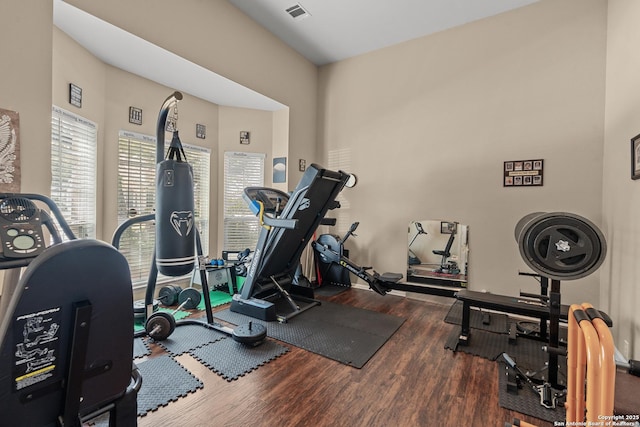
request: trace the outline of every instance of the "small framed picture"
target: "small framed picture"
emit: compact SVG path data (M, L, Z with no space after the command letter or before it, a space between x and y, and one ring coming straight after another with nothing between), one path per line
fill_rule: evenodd
M635 180L640 179L640 134L631 139L631 179Z

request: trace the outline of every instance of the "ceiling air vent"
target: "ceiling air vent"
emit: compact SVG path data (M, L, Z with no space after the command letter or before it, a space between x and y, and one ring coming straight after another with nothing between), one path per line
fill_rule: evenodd
M286 9L286 12L293 18L297 20L303 19L311 15L299 4L296 4Z

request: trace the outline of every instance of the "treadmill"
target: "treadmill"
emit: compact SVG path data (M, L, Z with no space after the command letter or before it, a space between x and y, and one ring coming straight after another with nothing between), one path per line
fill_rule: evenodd
M314 299L313 289L298 279L296 273L299 267L302 252L309 243L319 225L335 225L335 219L324 219L329 210L339 207L339 203L335 199L353 176L345 172L325 169L316 164L312 164L306 170L296 188L290 195L277 189L262 187L249 187L244 190L243 198L253 213L258 216L262 227L256 248L241 291L233 296L229 310L262 320L285 322L295 316L321 303Z

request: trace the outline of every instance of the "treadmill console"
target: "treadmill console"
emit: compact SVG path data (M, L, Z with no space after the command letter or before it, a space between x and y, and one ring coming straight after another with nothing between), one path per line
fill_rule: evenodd
M40 254L45 248L40 215L40 211L30 199L19 197L12 197L0 201L0 240L2 247L2 253L0 256L6 258L31 258Z
M244 191L243 196L253 213L257 215L260 210L260 203L262 203L265 212L273 216L279 216L289 199L289 196L285 193L279 190L263 187L247 187Z

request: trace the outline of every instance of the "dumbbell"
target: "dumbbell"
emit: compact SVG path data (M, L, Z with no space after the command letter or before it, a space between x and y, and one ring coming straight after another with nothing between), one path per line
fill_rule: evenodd
M185 301L189 300L189 303L183 307L189 309L194 309L200 304L201 298L200 292L194 288L187 288L183 289L179 286L175 285L168 285L161 288L158 295L158 299L163 306L174 306L176 303L181 304Z
M145 328L147 335L157 341L162 341L166 339L175 331L176 325L174 314L183 308L186 308L194 305L194 300L191 298L197 293L198 297L198 301L193 308L199 303L200 295L198 291L193 288L186 288L195 291L184 295L184 299L176 309L171 312L158 311L151 315L147 320L145 324ZM179 295L183 295L182 291Z

